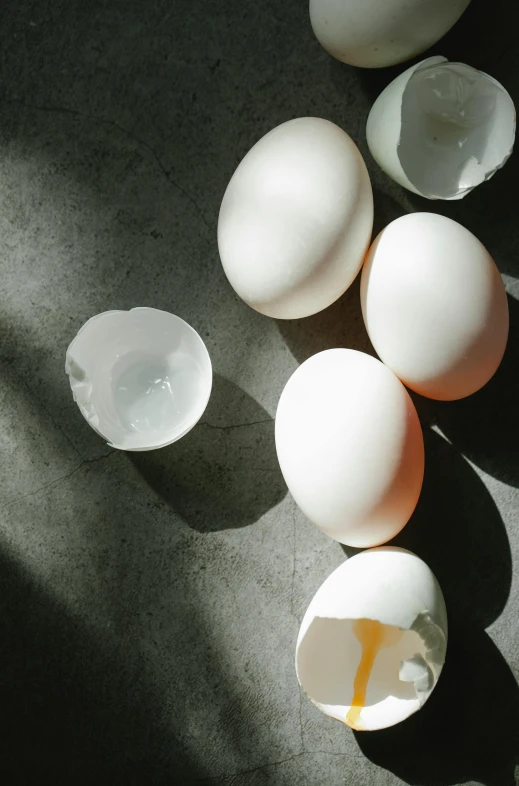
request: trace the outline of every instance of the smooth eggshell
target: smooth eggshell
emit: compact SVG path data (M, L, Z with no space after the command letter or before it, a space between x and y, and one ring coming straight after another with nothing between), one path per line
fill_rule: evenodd
M362 619L373 620L406 631L417 632L394 644L395 652L379 650L369 677L366 701L361 713L362 729L373 730L394 725L418 710L428 698L438 679L445 659L448 631L447 613L441 588L429 567L417 555L402 549L383 547L362 552L342 563L323 583L310 603L302 621L296 645L296 671L300 684L317 706L328 715L344 722L351 704L354 682L362 651L349 626L350 621ZM414 690L412 684L402 683L399 677L400 657L412 658L415 643L421 651L430 674L430 684L424 692Z
M283 390L276 414L275 434L277 453L283 475L294 499L309 519L329 536L350 546L367 547L383 543L396 535L407 522L416 505L423 481L424 463L423 437L415 408L406 390L393 373L375 358L351 349L331 349L313 356L296 370Z
M218 245L223 268L233 288L248 305L268 316L287 319L305 317L324 309L341 296L357 275L370 242L373 219L373 198L367 169L357 147L348 135L336 125L323 119L307 117L293 120L276 127L254 146L239 165L227 187L220 210L218 226Z
M424 396L441 400L460 399L473 393L483 386L497 370L505 350L508 333L508 309L506 293L498 270L489 253L474 235L455 221L440 215L425 213L415 213L398 218L381 232L371 247L362 273L361 300L364 319L370 338L380 358L408 387Z
M369 68L385 67L405 61L425 51L443 36L456 22L469 4L471 0L382 0L310 0L310 19L315 34L320 43L331 55L348 64Z

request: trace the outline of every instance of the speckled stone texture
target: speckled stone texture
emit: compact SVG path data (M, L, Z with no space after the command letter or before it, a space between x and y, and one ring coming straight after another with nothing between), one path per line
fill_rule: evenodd
M313 38L305 0L3 0L0 9L0 707L1 718L0 781L7 786L22 784L206 784L214 786L395 786L399 784L512 786L519 752L519 362L519 222L517 208L519 153L492 180L458 203L429 203L394 186L371 161L363 130L372 100L401 68L366 73L333 61ZM338 123L355 139L367 161L375 191L376 229L407 211L432 210L450 216L474 231L495 256L509 292L512 331L505 361L492 383L472 398L448 405L416 399L426 438L426 481L417 512L398 541L427 560L443 586L452 624L448 664L425 710L392 730L359 736L321 714L298 689L293 663L298 624L318 585L346 557L342 548L308 523L288 495L276 461L272 420L282 388L299 363L318 350L342 345L371 351L360 316L358 283L333 307L307 320L279 323L253 312L234 295L221 270L216 243L217 211L228 180L245 152L271 127L302 114L322 116ZM141 305L171 310L191 323L206 340L216 373L213 396L203 420L182 442L157 452L133 455L112 451L91 431L73 403L64 371L65 349L83 322L100 311ZM501 81L519 103L519 52L510 0L475 0L460 22L432 51L486 70Z

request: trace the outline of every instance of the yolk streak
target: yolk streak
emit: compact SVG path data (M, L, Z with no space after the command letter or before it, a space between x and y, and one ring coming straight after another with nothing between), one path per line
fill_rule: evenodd
M365 705L368 683L377 654L381 648L394 645L402 633L397 627L384 625L378 621L369 619L358 619L353 622L352 629L362 648L361 658L354 681L354 693L351 706L346 716L346 722L352 729L363 730L359 722L361 712Z

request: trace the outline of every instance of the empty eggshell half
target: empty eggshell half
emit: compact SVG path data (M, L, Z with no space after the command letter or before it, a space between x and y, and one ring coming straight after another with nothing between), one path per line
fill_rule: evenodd
M447 614L441 589L431 570L419 557L403 549L384 547L359 553L340 565L325 581L314 596L302 621L296 647L296 670L299 683L320 710L359 731L371 731L391 726L402 721L421 708L436 685L444 663L447 644Z
M309 6L311 23L315 34L320 43L331 55L348 64L368 68L376 68L390 66L412 58L429 48L451 28L469 5L470 0L310 0Z
M467 65L449 62L440 56L429 58L410 68L394 80L379 96L372 108L367 121L367 142L374 159L391 178L409 190L426 198L452 200L462 198L481 183L487 180L506 163L513 150L516 121L514 104L508 92L492 77Z
M415 508L422 485L424 469L424 448L421 428L415 408L405 388L392 372L377 359L355 350L338 348L318 353L303 363L290 378L281 395L276 414L275 439L280 467L293 498L308 518L327 535L342 543L357 547L372 547L388 541L403 528Z
M170 313L151 308L135 308L129 311L108 311L93 317L85 323L67 350L65 371L68 375L74 399L87 422L114 447L122 450L141 451L162 447L181 438L196 424L206 408L212 385L212 366L207 349L197 332L182 319Z
M223 268L232 287L247 304L261 313L275 318L290 319L309 316L327 307L342 295L357 275L370 242L373 222L373 197L368 173L360 152L350 137L334 123L318 118L306 117L289 121L273 129L250 150L232 176L223 198L218 221L218 245Z
M361 278L361 305L366 328L379 357L409 388L426 397L441 400L453 400L463 398L477 391L493 376L503 357L507 342L509 323L507 296L499 271L487 250L469 230L447 217L429 213L413 213L399 218L388 225L375 240L367 256Z

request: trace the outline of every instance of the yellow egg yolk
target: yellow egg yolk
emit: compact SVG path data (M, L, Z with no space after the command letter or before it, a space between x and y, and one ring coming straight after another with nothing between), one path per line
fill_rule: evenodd
M394 645L402 634L401 630L393 626L384 625L377 620L365 619L358 619L353 621L352 630L361 646L361 657L354 681L354 693L351 706L346 716L346 724L356 730L362 730L362 726L359 721L361 712L365 705L368 683L376 657L380 649Z

